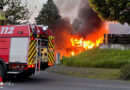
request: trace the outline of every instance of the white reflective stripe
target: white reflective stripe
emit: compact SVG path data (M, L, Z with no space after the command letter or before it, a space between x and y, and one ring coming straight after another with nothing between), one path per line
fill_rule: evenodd
M9 71L9 72L6 73L8 74L19 74L21 72L13 72Z

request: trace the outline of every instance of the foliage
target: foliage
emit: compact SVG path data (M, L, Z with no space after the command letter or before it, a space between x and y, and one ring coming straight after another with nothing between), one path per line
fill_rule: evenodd
M129 58L130 52L129 50L121 50L105 49L93 48L95 49L85 51L76 56L70 57L64 57L62 61L62 64L66 66L77 67L85 67L100 68L120 68L125 65L129 63L130 61L130 56Z
M120 77L121 79L126 80L130 80L130 64L128 64L123 67L122 68L120 72L121 72Z
M20 0L1 0L0 2L6 10L6 11L8 18L7 23L10 24L20 24L21 20L25 20L29 19L30 15L29 14L29 10L27 8L26 4L24 5L22 5L22 1Z
M116 21L122 24L127 23L130 25L130 16L129 18L130 14L130 4L129 0L89 0L91 6L99 15L102 19L110 21Z
M46 4L44 4L42 9L39 14L38 17L35 18L37 24L41 24L51 26L49 25L55 24L56 20L58 20L60 17L59 12L56 5L54 4L53 0L48 0Z

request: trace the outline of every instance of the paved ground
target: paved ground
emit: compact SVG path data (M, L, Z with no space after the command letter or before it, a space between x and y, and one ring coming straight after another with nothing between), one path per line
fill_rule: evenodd
M130 82L116 81L101 80L95 79L88 79L76 77L69 76L56 74L55 73L45 72L41 72L41 74L37 76L32 76L31 78L24 80L12 80L10 85L6 85L3 89L0 89L1 90L130 90Z

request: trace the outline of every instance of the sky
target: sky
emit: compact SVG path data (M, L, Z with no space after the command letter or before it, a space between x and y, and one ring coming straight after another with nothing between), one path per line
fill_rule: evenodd
M32 14L29 21L32 23L35 22L34 18L38 15L43 6L44 2L45 4L47 0L27 0L28 2L28 7ZM24 0L24 1L25 1L26 0Z
M60 14L63 18L68 17L71 21L71 23L73 19L77 17L77 12L79 11L77 11L79 7L79 3L80 5L79 1L81 0L54 0L54 1L57 6L59 10ZM27 0L28 2L28 7L32 14L30 20L28 20L32 23L35 22L34 18L38 15L43 6L43 4L47 2L47 0ZM22 0L24 1L26 0Z

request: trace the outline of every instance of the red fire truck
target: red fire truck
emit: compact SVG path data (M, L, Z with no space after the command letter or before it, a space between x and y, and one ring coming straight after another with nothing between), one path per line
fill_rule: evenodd
M35 74L41 70L43 70L51 66L55 63L54 52L54 39L53 35L51 31L47 26L37 25L7 25L3 26L0 26L0 76L2 76L2 78L6 75L16 75L24 77L28 77L32 75L33 74Z

